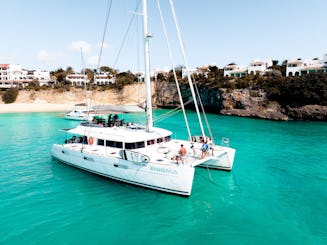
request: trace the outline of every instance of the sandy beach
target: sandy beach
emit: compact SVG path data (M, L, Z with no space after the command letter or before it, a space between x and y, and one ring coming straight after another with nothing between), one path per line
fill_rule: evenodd
M38 91L20 90L15 103L5 104L0 100L0 113L13 113L36 112L66 112L74 107L75 104L85 102L85 90L71 87L70 91L61 92L57 90L42 90ZM133 84L131 85L126 85L123 90L118 92L114 90L96 91L87 91L87 97L91 105L102 104L129 104L133 105L137 104L141 99L145 98L145 91L144 84L138 85Z
M65 104L45 103L13 103L11 104L0 104L0 113L14 113L35 112L65 112L71 109L75 105L71 104Z

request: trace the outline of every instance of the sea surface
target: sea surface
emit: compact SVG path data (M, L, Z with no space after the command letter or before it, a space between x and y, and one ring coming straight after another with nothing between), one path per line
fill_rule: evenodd
M216 143L219 143L222 137L229 137L231 146L237 149L233 170L229 172L197 168L191 196L186 198L134 186L94 175L58 162L51 157L50 150L53 143L65 141L67 135L58 129L74 127L79 123L63 119L63 113L22 113L18 114L0 114L0 244L289 244L327 244L327 122L281 122L207 114ZM187 137L182 114L177 114L155 124L168 128L182 138ZM192 112L188 112L192 127L196 125L196 115ZM138 121L143 117L139 115L129 115L129 119ZM155 118L168 111L162 110L155 110ZM192 134L200 133L197 128Z

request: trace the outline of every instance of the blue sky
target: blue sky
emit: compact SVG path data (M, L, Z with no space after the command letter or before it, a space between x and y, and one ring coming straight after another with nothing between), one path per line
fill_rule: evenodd
M292 60L300 57L304 59L321 58L327 51L326 15L327 5L327 0L209 0L175 0L175 9L182 33L190 68L194 68L206 64L222 67L227 64L233 62L246 65L253 59L258 59L262 60L271 59L282 61L288 59ZM80 71L83 67L80 50L83 46L83 54L86 67L95 69L100 52L99 45L102 39L109 0L12 0L0 2L1 15L0 63L20 64L23 68L30 69L54 70L60 67L64 69L71 65L76 71ZM105 46L100 65L113 67L126 30L136 4L138 0L113 0L105 41ZM140 36L142 32L141 18L137 14L115 67L121 71L132 70L132 71L143 70L142 50ZM149 31L154 34L150 44L151 52L151 68L171 68L168 54L162 31L156 0L149 0ZM161 6L165 16L171 45L174 52L174 62L176 66L183 64L171 16L168 0L160 0Z

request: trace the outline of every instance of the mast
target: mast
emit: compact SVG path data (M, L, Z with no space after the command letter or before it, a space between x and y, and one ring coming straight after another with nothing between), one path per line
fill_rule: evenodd
M146 131L149 132L153 131L153 127L152 108L152 96L151 89L150 74L149 43L149 39L153 36L148 32L147 17L147 0L143 0L143 23L144 43L144 52L145 72L145 76L146 96Z

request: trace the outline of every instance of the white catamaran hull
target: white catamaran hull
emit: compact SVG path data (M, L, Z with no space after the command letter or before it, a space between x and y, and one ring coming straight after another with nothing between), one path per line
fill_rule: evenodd
M119 157L110 157L101 155L91 154L86 152L82 152L80 148L76 148L74 149L68 145L64 145L54 144L52 148L52 156L62 162L75 167L103 176L132 184L154 189L179 195L190 196L191 192L194 175L194 168L187 165L162 165L149 162L147 163L134 162L129 160L125 160Z
M233 167L233 165L235 154L235 149L228 147L215 146L213 151L211 150L208 151L205 162L199 165L199 166L204 167L208 167L213 169L217 169L231 171Z
M97 116L94 114L78 113L68 113L65 115L65 119L71 120L84 121L91 121L94 116Z

